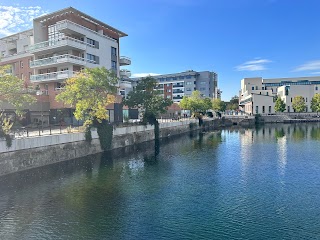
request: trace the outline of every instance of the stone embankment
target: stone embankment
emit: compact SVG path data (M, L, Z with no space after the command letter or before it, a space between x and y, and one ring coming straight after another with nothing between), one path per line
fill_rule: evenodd
M261 123L292 123L311 122L320 122L320 116L316 113L285 113L281 114L263 115L262 115L258 117L258 122Z
M84 133L71 133L32 137L12 139L12 145L9 149L4 140L0 140L0 176L41 166L52 164L57 162L69 160L94 154L102 152L98 135L96 130L92 130L92 142L85 141ZM164 123L160 123L159 137L164 138L203 129L209 129L225 127L236 125L246 127L255 124L251 119L243 119L236 123L228 119L222 119L206 120L200 128L197 120L193 119L185 121L180 121ZM154 140L155 139L154 126L148 125L137 125L133 126L114 128L112 141L110 150L117 149L132 145Z

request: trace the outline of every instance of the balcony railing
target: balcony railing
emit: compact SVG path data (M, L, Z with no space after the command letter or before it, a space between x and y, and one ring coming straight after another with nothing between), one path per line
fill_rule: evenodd
M175 84L171 87L176 88L180 88L185 86L181 84L180 84Z
M87 35L87 31L89 31L94 34L105 37L114 42L116 42L116 40L102 33L97 32L91 29L78 24L66 19L61 21L60 21L55 24L56 28L57 31L61 31L62 32L65 30L71 30L72 32L79 33L85 35Z
M78 73L73 71L67 70L66 71L62 71L49 73L43 74L32 75L30 78L31 81L34 82L41 82L50 81L61 80L69 78Z
M120 72L120 77L128 78L131 77L131 71L126 69L121 69Z
M131 59L128 57L122 56L121 55L120 60L119 62L120 66L131 65Z
M95 61L79 57L69 54L65 54L63 55L55 56L47 58L35 60L30 62L30 67L32 68L37 67L41 67L47 65L55 64L60 63L64 63L69 62L74 64L85 65L88 63L90 63L95 64L96 62Z
M55 39L43 42L42 42L29 46L29 52L35 52L58 47L63 46L70 46L83 50L85 50L87 46L94 47L94 45L92 45L83 41L74 38L68 37L63 37L61 38Z

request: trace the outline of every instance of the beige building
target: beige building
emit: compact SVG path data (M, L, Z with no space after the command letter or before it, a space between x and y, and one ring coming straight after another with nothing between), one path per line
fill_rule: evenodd
M260 77L256 78L245 78L241 80L241 89L239 93L239 104L243 111L249 114L270 114L275 113L274 109L275 103L275 97L278 96L285 102L286 106L286 112L294 112L294 109L292 107L292 101L295 96L302 96L305 100L306 106L306 112L311 112L311 101L313 97L316 93L320 93L320 77L308 77L288 78L284 78L264 79Z
M63 89L65 80L85 68L103 67L114 70L119 77L131 75L129 70L120 70L118 67L131 64L131 60L126 57L120 57L120 38L128 35L111 26L71 7L70 7L37 18L33 20L33 29L22 32L6 37L0 39L0 52L1 54L0 65L12 65L11 72L18 77L25 80L26 87L31 84L39 90L39 94L38 99L41 104L41 110L30 112L30 121L32 122L38 119L41 114L41 119L45 118L47 123L57 119L57 110L63 109L66 115L70 117L72 123L72 109L66 109L63 104L55 101L56 95ZM120 80L119 85L119 90L123 84Z

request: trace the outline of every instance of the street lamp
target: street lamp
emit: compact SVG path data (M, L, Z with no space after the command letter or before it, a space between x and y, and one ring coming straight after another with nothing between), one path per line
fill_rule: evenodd
M41 116L41 121L42 133L43 131L43 103L41 99L40 98L40 102ZM37 91L36 95L40 96L44 95L44 91L40 90L38 91Z

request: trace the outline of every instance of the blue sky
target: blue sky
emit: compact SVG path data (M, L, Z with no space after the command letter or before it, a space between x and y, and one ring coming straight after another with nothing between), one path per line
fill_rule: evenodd
M121 55L132 57L132 65L128 67L134 74L148 73L161 74L184 71L192 69L198 71L207 70L216 71L219 76L218 86L223 91L222 98L228 100L239 91L241 78L260 76L266 78L280 77L313 76L320 75L320 36L319 19L320 1L316 0L119 0L115 1L103 0L90 1L86 0L1 0L0 7L0 37L17 31L30 28L31 20L34 16L72 6L130 35L121 39Z

